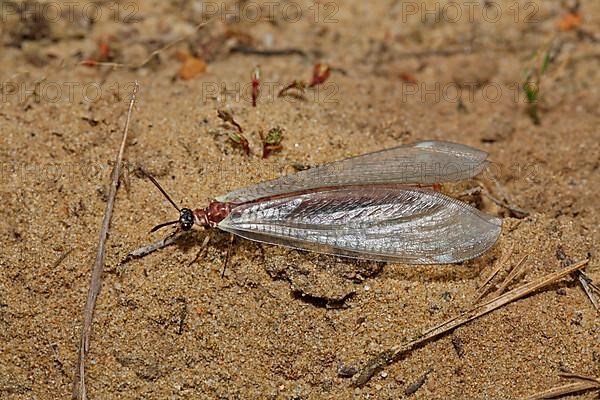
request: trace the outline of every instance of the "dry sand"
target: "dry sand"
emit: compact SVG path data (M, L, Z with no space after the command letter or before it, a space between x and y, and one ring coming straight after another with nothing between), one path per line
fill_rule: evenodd
M529 254L525 282L558 269L557 248L576 260L592 255L587 274L600 283L596 254L599 241L600 139L600 2L581 1L582 26L567 32L556 28L567 12L558 2L491 1L485 9L478 4L396 1L372 2L354 1L288 2L270 8L264 1L260 19L254 18L258 3L242 2L241 11L216 3L193 1L167 2L29 2L29 9L17 14L13 4L2 2L0 178L3 204L0 221L0 395L1 399L52 399L70 396L84 306L112 167L133 80L141 85L109 238L104 280L95 315L86 371L90 398L241 398L313 399L398 398L429 369L433 370L413 398L519 398L561 383L560 371L600 376L600 318L578 284L569 279L490 314L416 350L359 389L338 374L339 365L360 367L373 355L469 307L479 285L510 247L515 246L509 264ZM511 202L531 212L521 219L483 199L472 199L480 208L504 218L504 231L498 244L481 258L458 265L424 267L351 261L236 240L224 278L220 274L228 247L228 235L213 231L206 251L196 258L206 233L200 230L186 240L140 260L118 264L129 251L164 235L147 233L156 224L176 217L176 212L138 171L141 166L156 176L179 204L196 207L229 190L327 161L423 139L451 140L487 150L495 163L493 170ZM528 115L524 92L518 88L536 50L552 56L539 88L539 125ZM331 78L301 99L275 97L277 90L295 79L309 79L315 62L331 64ZM253 155L247 156L227 139L229 128L216 117L216 109L228 109L245 129ZM140 68L79 65L82 60L101 57L98 41L108 43L107 61L138 66L151 52L181 37L185 38ZM177 49L207 61L207 70L189 81L180 79ZM262 160L258 132L279 126L284 130L283 149ZM266 49L296 48L304 53L268 57L231 51L238 46ZM264 88L255 109L249 101L250 73L259 63ZM213 21L198 32L193 27L212 13Z

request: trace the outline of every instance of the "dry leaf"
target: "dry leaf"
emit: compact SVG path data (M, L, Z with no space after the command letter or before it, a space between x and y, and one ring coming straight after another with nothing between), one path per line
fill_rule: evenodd
M175 57L178 58L176 59L183 63L184 62L191 57L193 57L187 51L178 49L175 53Z
M582 19L581 15L577 13L567 13L561 20L558 25L558 28L562 31L569 31L579 27L581 25Z
M181 66L179 73L180 78L184 80L188 80L192 79L198 75L203 73L206 69L207 66L205 62L201 59L190 56L184 60Z

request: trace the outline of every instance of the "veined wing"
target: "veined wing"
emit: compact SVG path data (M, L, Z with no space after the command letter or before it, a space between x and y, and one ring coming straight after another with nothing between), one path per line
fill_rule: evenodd
M265 197L321 187L384 184L428 184L458 181L478 175L488 164L486 152L464 145L440 141L423 141L350 158L330 163L304 171L237 190L217 198L218 201L241 203Z
M421 188L366 186L359 188L338 188L244 204L234 208L228 217L219 223L218 228L252 240L319 252L356 258L417 264L442 264L459 262L479 256L496 242L501 231L501 219L485 214L464 203L437 192Z

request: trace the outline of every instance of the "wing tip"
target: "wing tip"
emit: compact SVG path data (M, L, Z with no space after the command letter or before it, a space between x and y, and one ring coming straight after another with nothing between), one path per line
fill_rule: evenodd
M469 155L473 158L478 159L485 160L489 155L486 151L469 146L464 144L453 142L441 140L426 140L407 145L418 148L437 149L455 153L459 153L465 156Z

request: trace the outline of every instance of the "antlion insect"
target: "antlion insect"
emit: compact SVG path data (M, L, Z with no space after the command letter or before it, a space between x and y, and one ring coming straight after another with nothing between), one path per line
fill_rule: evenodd
M212 201L206 208L179 208L154 178L149 178L180 213L179 219L158 225L151 231L173 224L179 224L178 230L187 231L195 224L207 228L217 228L251 240L346 257L413 264L442 264L459 262L480 256L496 242L501 232L502 220L488 215L465 203L438 192L433 187L440 183L461 181L477 175L489 164L487 153L464 145L439 141L423 141L334 162L294 174L233 191Z

